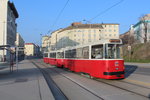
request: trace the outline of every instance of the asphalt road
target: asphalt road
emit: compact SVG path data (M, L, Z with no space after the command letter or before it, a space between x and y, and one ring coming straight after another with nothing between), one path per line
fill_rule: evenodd
M44 66L42 65L49 67L49 74L53 80L61 90L67 96L69 100L149 100L149 98L150 92L149 94L150 88L145 86L145 87L138 84L138 81L134 81L134 83L127 82L126 80L124 81L114 80L116 81L110 80L111 81L103 80L97 80L99 81L93 80L88 78L69 71L63 70L65 69L56 68L55 66L51 66L47 64L45 64L40 60L35 60L35 63L37 63L37 61L40 66ZM130 79L128 78L133 77L133 79L138 76L133 76L134 73L144 71L142 72L148 71L144 68L142 67L128 65L127 67L126 65L126 73L127 77L125 78Z

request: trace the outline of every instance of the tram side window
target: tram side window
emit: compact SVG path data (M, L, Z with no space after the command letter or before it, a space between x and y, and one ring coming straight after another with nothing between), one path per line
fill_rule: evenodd
M120 58L120 50L119 45L113 44L107 44L109 45L105 47L107 47L106 51L107 49L106 58L111 59L116 59Z
M91 58L94 59L102 59L103 57L103 45L96 45L92 46L91 54Z
M56 53L50 53L50 57L52 58L56 58Z
M71 58L76 58L76 49L72 49L74 50L71 50Z
M64 52L57 52L57 58L64 58Z
M76 51L76 58L78 59L82 59L83 57L83 55L82 48L77 48Z
M61 58L61 52L57 52L57 58Z
M120 49L121 49L119 45L116 46L117 54L117 58L121 58L120 53L121 55Z
M48 53L46 53L45 52L44 57L48 57Z
M83 50L83 58L85 59L89 59L89 47L87 46L88 47L84 47Z
M65 58L71 58L71 50L67 50L66 52L65 50Z

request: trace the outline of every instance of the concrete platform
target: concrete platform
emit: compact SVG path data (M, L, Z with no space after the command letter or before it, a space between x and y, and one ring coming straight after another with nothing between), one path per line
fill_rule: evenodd
M21 61L18 65L18 72L15 66L14 71L15 72L10 73L9 71L9 67L2 70L0 70L0 100L54 100L54 98L43 76L37 68L28 60L23 60L25 61Z

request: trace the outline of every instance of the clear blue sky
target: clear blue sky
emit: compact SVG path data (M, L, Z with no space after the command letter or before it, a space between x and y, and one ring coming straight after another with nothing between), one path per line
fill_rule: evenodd
M61 28L63 28L69 26L72 22L76 22L81 21L84 19L89 20L94 17L99 13L102 12L113 5L122 0L70 0L68 4L61 15L56 24L54 24L54 22L56 18L67 1L68 0L11 0L9 1L13 1L17 9L19 14L19 18L17 20L18 27L18 31L22 36L26 42L32 42L38 44L42 43L41 42L41 38L40 34L46 35L49 30L55 30ZM150 0L124 0L123 2L116 6L112 8L111 9L95 19L90 22L95 23L119 23L120 25L120 34L126 32L129 28L131 24L136 24L138 21L140 16L150 13Z

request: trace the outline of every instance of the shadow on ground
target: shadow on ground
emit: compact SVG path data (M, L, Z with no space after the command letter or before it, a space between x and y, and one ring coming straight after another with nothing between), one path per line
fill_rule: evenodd
M138 67L134 65L125 65L125 78L127 78L128 77L136 71Z

